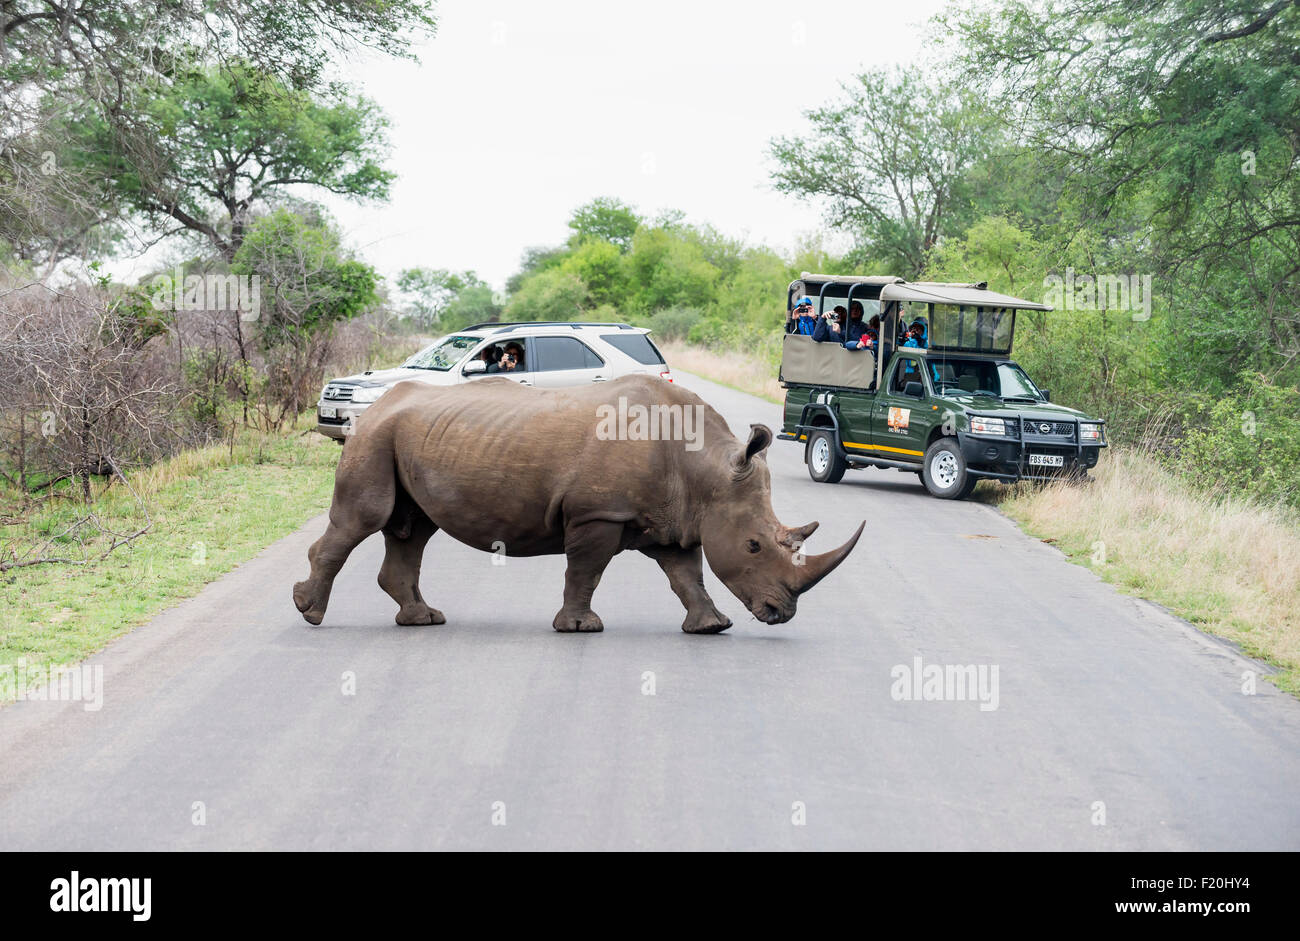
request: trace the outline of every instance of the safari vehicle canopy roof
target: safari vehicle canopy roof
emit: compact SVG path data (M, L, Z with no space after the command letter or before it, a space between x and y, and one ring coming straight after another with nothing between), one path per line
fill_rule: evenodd
M988 290L985 282L975 283L905 282L900 281L883 286L880 296L881 301L895 301L928 303L958 306L974 306L1051 311L1049 306Z
M987 290L987 282L971 283L943 282L910 282L895 276L842 276L804 272L798 280L791 282L788 291L788 309L796 294L820 293L824 287L831 285L855 286L863 285L880 291L862 291L862 298L878 299L884 302L895 301L925 303L959 306L972 306L1049 311L1050 307L1039 303Z
M835 276L805 272L788 287L787 310L796 295L819 293L822 307L830 287L847 286L849 296L879 301L886 316L880 334L885 357L877 357L875 350L848 350L838 343L818 343L799 333L784 336L781 374L782 381L865 389L882 381L885 361L892 350L902 303L927 305L930 315L928 345L937 352L1009 355L1014 331L1016 309L1050 311L1050 306L988 290L987 283L908 282L901 278L881 276Z

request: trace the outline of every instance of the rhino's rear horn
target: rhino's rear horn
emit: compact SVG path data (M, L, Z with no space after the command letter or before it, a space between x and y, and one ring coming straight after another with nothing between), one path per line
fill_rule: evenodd
M817 520L803 526L797 527L784 527L777 541L786 548L796 549L814 533L820 524Z
M797 567L796 574L797 584L792 588L797 595L809 590L829 574L846 558L856 545L865 527L865 520L850 539L839 548L826 553L804 557L803 564Z

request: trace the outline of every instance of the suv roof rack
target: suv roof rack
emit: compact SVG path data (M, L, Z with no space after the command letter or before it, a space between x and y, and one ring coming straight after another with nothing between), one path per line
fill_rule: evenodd
M537 321L521 321L517 322L486 322L472 325L463 329L470 330L483 330L491 328L500 328L493 331L495 333L505 332L513 328L534 326L539 327L569 327L575 329L582 327L604 327L622 329L638 329L632 325L625 323L603 322Z

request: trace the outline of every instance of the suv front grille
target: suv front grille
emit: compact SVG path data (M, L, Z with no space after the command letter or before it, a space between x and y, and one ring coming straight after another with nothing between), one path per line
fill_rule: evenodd
M348 402L352 400L354 389L355 388L351 386L328 384L324 391L323 400L333 402Z
M1023 419L1023 432L1026 436L1045 437L1058 437L1073 440L1075 425L1071 422L1063 422L1041 421L1029 419Z

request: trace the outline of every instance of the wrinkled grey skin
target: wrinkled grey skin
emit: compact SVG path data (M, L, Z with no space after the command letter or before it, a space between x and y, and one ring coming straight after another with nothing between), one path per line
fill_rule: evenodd
M444 614L427 605L418 588L421 559L426 542L438 528L472 547L492 552L495 544L512 557L564 553L568 560L562 606L552 622L555 631L601 631L604 626L589 604L605 567L616 553L634 548L657 560L687 612L682 629L690 633L716 633L731 626L704 589L702 559L761 622L781 624L795 615L797 597L832 571L854 547L863 527L840 549L806 557L797 550L818 523L792 529L781 525L771 509L769 472L763 454L773 439L770 429L756 424L744 444L731 434L721 416L692 393L655 377L633 376L575 389L540 390L495 377L444 388L409 382L397 384L363 415L339 459L328 530L309 550L310 576L293 587L293 602L310 624L322 622L334 578L353 549L368 536L382 529L387 550L377 581L399 606L397 624L444 624ZM633 404L703 406L698 451L679 440L601 440L597 435L599 405L616 405L621 396Z

